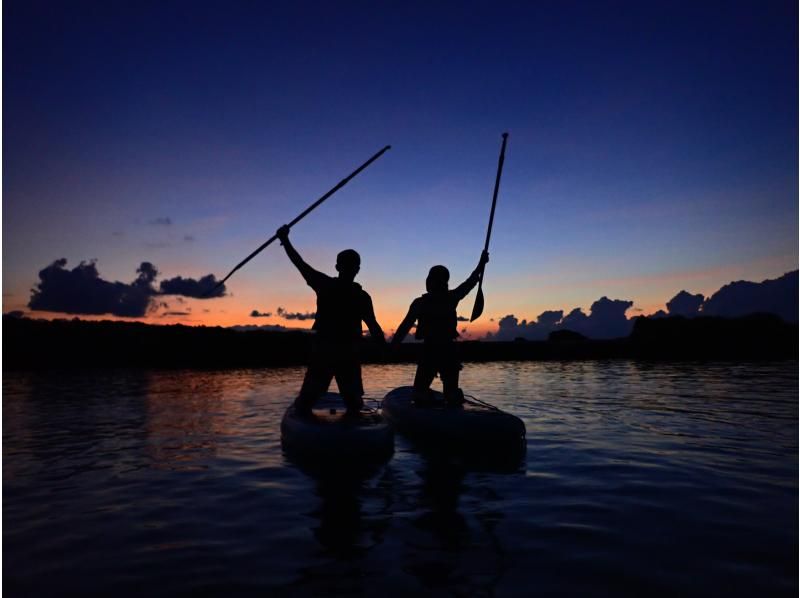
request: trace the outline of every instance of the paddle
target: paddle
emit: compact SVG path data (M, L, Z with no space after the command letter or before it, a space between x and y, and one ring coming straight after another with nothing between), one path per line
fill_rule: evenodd
M287 227L292 227L337 191L349 182L353 178L377 159L384 153L392 147L388 145L375 154L359 167L311 205L294 219L288 223ZM212 288L203 295L206 296L210 295L225 283L236 271L242 267L264 249L277 239L277 235L274 235L265 242L238 264L220 281Z
M498 192L504 161L504 157L508 133L502 133L503 140L500 153L491 209L485 244L484 251L488 251L492 228ZM480 273L477 293L470 321L474 321L482 314L484 307L484 298L482 290L482 285L485 268L485 263Z

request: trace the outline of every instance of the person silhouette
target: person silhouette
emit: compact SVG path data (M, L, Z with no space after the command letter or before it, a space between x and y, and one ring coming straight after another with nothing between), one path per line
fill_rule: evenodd
M481 271L489 259L488 251L483 251L477 267L467 279L453 290L448 290L449 272L445 266L437 265L431 268L426 279L426 293L414 300L411 304L407 314L399 326L392 340L392 345L395 346L402 342L416 321L415 337L424 341L414 380L415 402L421 404L428 401L430 394L430 385L438 373L441 377L445 399L448 404L455 405L463 403L463 393L458 385L461 366L454 341L458 336L456 306L475 286L479 281Z
M331 381L335 377L341 395L346 405L346 416L357 416L363 405L363 387L359 354L359 346L362 336L361 321L365 322L373 339L381 343L386 343L383 332L375 317L371 298L354 279L360 269L360 256L354 249L347 249L338 253L336 263L337 277L331 277L314 269L304 261L289 240L289 227L285 224L275 233L289 258L316 294L317 304L311 355L300 392L294 402L295 410L301 415L310 416L314 402L327 391Z

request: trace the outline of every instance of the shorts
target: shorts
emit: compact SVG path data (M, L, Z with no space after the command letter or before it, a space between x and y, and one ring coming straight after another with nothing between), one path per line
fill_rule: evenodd
M461 364L455 342L448 342L436 343L426 342L423 346L421 355L415 375L414 386L418 391L424 391L429 388L437 374L440 376L446 393L455 391L458 387L458 381Z
M311 356L301 389L300 394L295 403L299 408L311 408L316 400L328 391L331 382L335 377L340 394L349 408L359 409L363 403L361 399L364 393L362 381L360 360L357 342L339 342L316 338L312 342Z

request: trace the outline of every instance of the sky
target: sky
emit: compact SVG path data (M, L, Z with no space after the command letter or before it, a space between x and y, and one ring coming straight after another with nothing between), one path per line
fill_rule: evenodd
M363 256L359 281L372 296L379 322L387 332L396 328L433 264L447 265L453 287L474 269L484 243L502 131L510 133L485 278L486 309L481 319L465 326L467 338L495 330L502 316L532 319L545 310L587 309L601 296L634 302L627 315L654 313L681 290L708 295L730 281L772 279L798 267L798 11L796 2L316 2L49 2L6 0L3 4L3 311L22 310L36 317L66 317L57 311L33 311L27 306L41 270L64 258L67 271L90 259L103 281L132 283L143 261L157 268L159 280L222 275L385 144L393 148L291 230L294 244L311 266L333 275L336 252L351 246ZM309 327L312 320L289 320L277 314L313 312L315 297L275 243L228 280L226 296L203 300L181 295L160 295L140 321L197 325L272 324ZM472 294L459 306L459 314L470 315ZM273 315L253 319L252 310Z

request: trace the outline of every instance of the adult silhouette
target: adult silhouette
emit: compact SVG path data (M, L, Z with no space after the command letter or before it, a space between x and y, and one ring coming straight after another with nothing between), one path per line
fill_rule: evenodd
M276 233L289 258L315 293L317 297L316 319L312 328L316 333L312 345L311 357L300 392L294 403L297 413L311 416L311 409L315 401L328 390L331 380L335 377L341 395L347 407L347 415L357 416L363 404L363 389L359 351L362 334L361 321L366 323L372 338L385 344L384 334L375 317L371 298L354 279L360 269L360 256L355 250L347 249L338 254L336 262L337 277L331 277L314 269L305 262L289 240L289 226L283 225Z
M458 385L461 364L457 353L455 340L459 335L457 329L457 305L479 282L481 271L489 259L488 251L483 251L477 267L467 279L453 290L449 290L449 271L445 266L437 265L431 268L426 279L426 293L414 300L411 304L407 314L399 326L392 341L392 346L402 342L416 321L415 338L425 341L414 379L415 402L424 403L429 394L430 386L438 372L442 380L445 399L449 404L459 404L463 402L463 393Z

